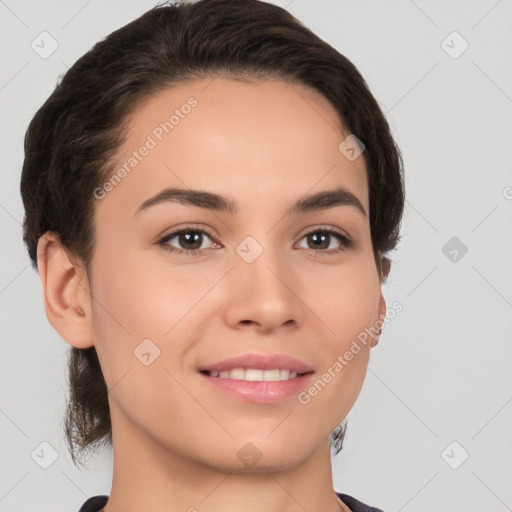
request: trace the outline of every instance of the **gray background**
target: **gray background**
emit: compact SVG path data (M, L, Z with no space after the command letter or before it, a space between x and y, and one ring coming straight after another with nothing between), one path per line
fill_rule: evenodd
M402 242L393 257L392 272L384 290L389 305L398 300L404 309L385 327L378 347L373 349L365 385L351 414L344 449L333 461L335 488L387 511L512 511L512 343L512 154L512 1L503 0L459 1L395 0L379 1L287 0L276 1L355 62L386 114L405 159L407 201ZM1 397L0 406L0 511L76 511L88 496L110 492L112 466L110 451L90 459L87 469L74 468L63 440L62 419L66 389L65 358L68 347L46 320L38 275L31 267L21 239L22 205L18 187L23 155L23 137L29 120L54 88L57 77L98 40L143 13L157 2L147 0L115 1L0 1L0 79L1 129L0 221L1 231L0 276ZM45 30L59 43L56 51L44 60L30 45ZM46 470L30 455L44 442L51 443L59 456ZM450 34L456 30L470 47L455 59L464 41ZM454 246L442 249L455 236ZM463 256L461 243L469 249Z

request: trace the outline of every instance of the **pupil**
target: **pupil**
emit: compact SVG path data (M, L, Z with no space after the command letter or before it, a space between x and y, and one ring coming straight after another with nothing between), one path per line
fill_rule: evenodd
M180 242L186 241L185 245L188 244L195 242L197 244L198 239L200 239L201 235L200 233L196 233L191 235L190 233L182 233L180 237ZM199 244L192 249L195 249L200 248L201 244L199 241Z
M320 244L316 244L315 248L318 249L321 244L322 246L322 242L324 248L328 247L329 243L325 244L325 243L329 235L325 233L320 235L315 234L311 235L311 236L315 243L320 240Z

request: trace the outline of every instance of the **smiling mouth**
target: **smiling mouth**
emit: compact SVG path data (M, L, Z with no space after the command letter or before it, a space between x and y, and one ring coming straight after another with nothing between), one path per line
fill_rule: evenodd
M298 373L292 370L275 368L266 370L246 368L234 368L230 370L220 371L212 371L204 370L199 373L215 378L257 382L271 382L286 381L307 375L314 372Z

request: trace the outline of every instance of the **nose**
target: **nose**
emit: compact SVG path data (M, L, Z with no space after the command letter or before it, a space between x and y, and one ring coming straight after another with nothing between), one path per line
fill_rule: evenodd
M226 324L235 329L255 330L260 333L267 333L280 329L289 329L296 328L302 323L304 315L304 299L301 295L300 280L296 272L274 251L269 249L263 251L255 261L249 263L241 258L235 261L235 267L229 274L227 295L229 295L224 312Z

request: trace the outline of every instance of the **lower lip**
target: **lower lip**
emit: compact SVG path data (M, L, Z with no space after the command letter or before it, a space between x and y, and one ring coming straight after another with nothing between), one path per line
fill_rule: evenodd
M298 395L308 384L315 373L311 373L286 380L280 381L248 381L233 379L214 377L201 373L199 374L218 390L243 401L254 403L266 404L271 403L278 403Z

